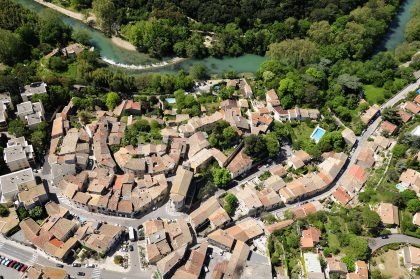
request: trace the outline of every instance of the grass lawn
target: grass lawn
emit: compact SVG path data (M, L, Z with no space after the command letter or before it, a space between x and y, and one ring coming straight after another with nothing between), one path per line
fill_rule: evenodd
M292 125L292 141L301 139L310 140L310 136L315 128L316 126L315 124L314 127L309 127L307 122L301 122L296 125L297 126Z
M385 89L373 86L374 85L364 85L363 87L366 100L371 104L382 104L385 100Z
M383 276L389 277L396 276L400 278L409 278L409 274L406 268L401 264L400 260L400 256L398 252L394 250L390 250L382 254L374 257L372 261L372 266L374 270L379 270Z

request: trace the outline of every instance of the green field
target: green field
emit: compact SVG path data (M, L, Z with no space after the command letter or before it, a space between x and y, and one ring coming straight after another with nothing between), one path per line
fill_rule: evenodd
M385 100L385 89L373 86L374 85L364 85L363 87L366 100L370 103L368 104L382 104Z

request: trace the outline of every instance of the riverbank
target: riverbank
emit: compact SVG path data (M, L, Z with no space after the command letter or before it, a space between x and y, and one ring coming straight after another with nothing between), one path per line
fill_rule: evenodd
M117 46L123 48L127 50L133 51L137 51L136 47L134 45L127 41L121 38L116 36L112 36L111 39L112 43L113 43Z

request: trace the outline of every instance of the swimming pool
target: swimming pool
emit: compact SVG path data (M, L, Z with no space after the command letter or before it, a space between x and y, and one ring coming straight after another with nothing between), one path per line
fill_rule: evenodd
M310 137L312 139L317 143L319 142L319 141L326 132L326 131L318 126L317 126L312 133Z
M166 98L165 101L170 104L175 104L176 103L176 99L174 98Z

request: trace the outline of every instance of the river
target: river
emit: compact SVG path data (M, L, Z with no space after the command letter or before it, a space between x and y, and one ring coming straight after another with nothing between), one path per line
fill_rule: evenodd
M231 70L239 73L248 72L255 73L258 69L261 63L265 61L266 57L256 55L248 54L238 57L226 57L222 59L211 57L203 59L187 59L175 64L168 63L172 58L167 58L162 61L151 57L147 54L134 51L127 50L116 45L107 37L102 33L73 18L60 14L63 21L75 29L84 29L90 36L92 45L99 50L101 57L110 64L114 64L113 68L132 68L124 70L130 74L137 74L147 72L174 72L181 69L188 70L189 67L195 64L202 64L206 66L211 74L219 74ZM404 30L406 25L410 18L412 8L417 0L404 0L401 4L397 15L383 40L374 51L374 53L385 50L392 50L399 44L404 41ZM32 10L39 13L48 8L31 0L15 0L15 1Z
M99 50L101 56L106 61L116 65L112 67L118 67L133 68L124 70L131 74L135 74L147 72L173 72L182 69L188 70L189 67L195 64L202 64L206 66L211 74L219 74L231 70L239 73L246 72L255 73L259 66L266 58L262 56L248 54L238 57L226 57L222 59L218 59L211 57L203 59L187 59L175 64L165 65L172 58L167 58L162 61L151 57L147 54L134 51L127 50L117 46L107 37L102 33L73 18L60 14L60 16L65 23L71 26L75 29L82 29L86 31L90 37L92 45ZM48 8L32 0L16 0L14 1L38 13L41 13ZM159 67L149 67L156 64Z
M414 6L418 0L402 0L398 12L396 16L391 23L390 27L384 37L382 41L375 50L374 53L381 51L388 50L393 50L401 43L405 40L404 36L404 32L406 24L407 24L411 17L411 11Z

